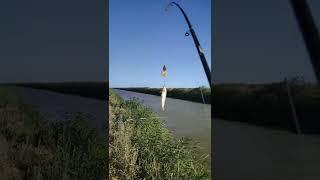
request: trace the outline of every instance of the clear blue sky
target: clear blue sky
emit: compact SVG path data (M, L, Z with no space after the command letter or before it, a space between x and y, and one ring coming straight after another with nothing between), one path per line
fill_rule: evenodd
M166 64L167 70L167 74L166 83L167 87L186 87L209 86L191 35L187 37L183 35L189 29L180 11L175 7L170 7L168 12L163 11L170 1L166 0L141 0L137 1L127 0L109 0L109 75L110 87L162 87L163 81L161 74L162 66ZM208 62L211 68L211 0L205 0L197 1L193 0L177 1L186 12L195 30Z

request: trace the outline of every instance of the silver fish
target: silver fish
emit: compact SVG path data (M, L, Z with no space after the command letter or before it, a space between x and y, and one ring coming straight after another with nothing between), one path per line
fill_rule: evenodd
M164 86L161 94L161 105L163 112L164 110L165 103L167 92L167 91L165 87Z

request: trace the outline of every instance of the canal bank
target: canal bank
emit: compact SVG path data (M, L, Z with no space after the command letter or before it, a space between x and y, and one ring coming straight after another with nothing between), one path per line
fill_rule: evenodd
M200 158L198 148L193 146L193 142L185 138L175 138L165 125L165 122L159 119L159 115L154 112L154 110L141 103L141 101L136 98L129 100L125 100L114 91L112 89L109 93L109 103L110 107L109 118L109 158L110 162L109 173L109 178L126 179L132 179L135 177L139 179L210 179L210 159L208 156Z
M52 119L43 112L39 112L41 108L32 105L36 100L31 100L27 102L25 98L21 98L21 94L13 87L0 85L0 90L0 177L4 179L80 179L100 179L105 177L106 173L107 152L105 150L105 140L98 130L92 126L92 122L86 115L79 113L68 114L63 118ZM41 91L37 93L35 91L33 98L38 99L44 98L42 106L50 106L51 102L46 99L45 92ZM28 89L21 88L20 90L24 92L26 97L31 97ZM57 100L56 96L50 97Z
M161 120L165 121L166 127L173 132L174 135L178 137L189 137L198 142L201 147L203 152L210 154L211 152L211 105L204 104L198 103L182 100L170 98L166 99L165 111L162 111L161 106L161 97L153 95L121 90L116 89L115 91L123 98L127 100L134 98L138 98L143 104L151 108L158 115Z

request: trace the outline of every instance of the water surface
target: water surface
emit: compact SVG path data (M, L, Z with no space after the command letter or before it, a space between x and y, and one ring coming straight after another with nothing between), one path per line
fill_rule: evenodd
M81 113L85 114L90 117L91 122L92 126L97 128L104 136L106 133L107 119L107 101L100 100L89 98L59 93L43 90L21 87L14 87L14 90L24 103L28 104L33 107L37 110L44 116L48 119L55 120L63 120L65 113Z
M213 132L213 138L214 146L213 150L214 156L213 161L214 173L217 179L231 180L235 179L258 180L282 180L286 179L293 180L320 180L320 137L316 135L298 135L290 132L254 126L246 123L214 119Z

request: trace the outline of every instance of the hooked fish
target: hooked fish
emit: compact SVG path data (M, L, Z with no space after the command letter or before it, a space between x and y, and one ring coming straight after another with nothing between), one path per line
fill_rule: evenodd
M164 85L161 95L161 105L163 112L164 110L165 103L167 92L166 88Z

